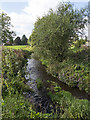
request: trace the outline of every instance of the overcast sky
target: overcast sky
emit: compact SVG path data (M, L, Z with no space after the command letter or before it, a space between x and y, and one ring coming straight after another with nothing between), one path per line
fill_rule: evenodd
M11 22L14 27L13 26L13 30L16 32L17 36L20 36L21 37L24 33L27 37L28 38L32 32L34 25L34 24L37 19L37 17L40 17L49 11L50 7L51 8L55 10L55 9L60 2L60 1L64 1L62 2L67 1L74 2L76 8L81 9L79 8L84 7L88 5L88 1L90 0L0 0L0 8L8 14L11 18Z

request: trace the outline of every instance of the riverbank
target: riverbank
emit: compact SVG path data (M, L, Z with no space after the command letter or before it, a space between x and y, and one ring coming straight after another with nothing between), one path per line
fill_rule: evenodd
M71 95L71 93L62 89L63 87L66 89L66 86L61 85L61 87L59 82L56 83L57 80L54 81L54 78L49 74L45 71L45 67L40 64L42 63L36 60L32 59L31 58L27 64L27 60L28 56L30 58L30 56L21 50L12 50L8 49L7 52L3 51L5 55L4 57L5 59L3 62L3 69L4 69L3 73L4 77L3 84L3 104L2 102L3 110L3 120L4 118L13 119L30 119L35 118L33 119L54 118L69 118L74 119L78 118L83 119L89 119L89 111L88 106L90 103L87 99L88 98L83 99L81 95L80 97L82 98L78 99L77 99ZM25 71L25 64L28 68L27 77L30 77L26 79L25 80L24 75L27 74L23 71ZM73 105L76 108L74 109L73 110ZM27 94L22 94L26 92L27 92ZM37 105L35 107L35 101ZM28 64L29 66L29 67L27 66ZM19 67L22 66L24 67ZM28 74L29 71L29 76ZM13 70L13 74L12 72ZM33 103L34 101L34 105ZM79 102L79 106L78 104ZM74 114L73 112L74 110Z
M84 115L87 114L86 116L88 116L89 110L88 110L89 98L88 94L85 93L85 91L80 91L79 89L75 88L74 89L69 87L64 83L57 81L59 80L49 74L45 71L45 67L42 65L40 61L33 59L29 59L28 62L28 66L27 66L30 73L30 75L26 78L29 79L28 84L32 88L34 89L34 93L33 96L30 94L27 95L27 98L33 103L36 108L38 112L43 112L45 111L47 113L53 111L53 114L56 115L56 118L69 118L76 119L74 118L87 119L89 118ZM81 107L84 106L83 108ZM73 109L72 107L73 105ZM84 110L85 108L85 112ZM78 109L78 113L77 111ZM51 106L53 107L50 107ZM87 113L86 112L87 110Z
M90 88L89 84L90 76L90 67L89 63L90 59L89 60L90 52L90 47L82 47L78 48L73 48L69 50L67 60L66 58L63 62L53 61L48 60L50 59L43 58L38 56L37 53L34 53L34 58L36 58L41 61L44 66L46 66L47 72L51 74L53 76L59 79L59 81L61 81L68 85L69 86L73 88L75 87L76 89L76 87L80 89L81 91L85 91L89 96L90 92Z

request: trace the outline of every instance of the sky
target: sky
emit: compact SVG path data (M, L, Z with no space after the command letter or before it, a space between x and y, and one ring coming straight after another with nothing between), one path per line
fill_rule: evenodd
M24 33L28 39L31 34L34 27L34 24L38 17L41 17L48 12L51 7L54 11L55 10L57 6L61 1L66 2L70 1L71 2L73 3L75 8L79 9L83 7L86 7L88 5L88 1L90 0L0 0L0 9L4 11L4 12L8 14L7 15L11 17L11 22L14 27L12 29L16 32L17 36L23 37L22 36Z

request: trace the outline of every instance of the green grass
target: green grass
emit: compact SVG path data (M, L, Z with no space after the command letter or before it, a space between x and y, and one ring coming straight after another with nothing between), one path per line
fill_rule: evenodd
M33 51L33 48L31 46L27 45L17 45L13 46L3 46L6 48L18 50L20 49L24 50Z

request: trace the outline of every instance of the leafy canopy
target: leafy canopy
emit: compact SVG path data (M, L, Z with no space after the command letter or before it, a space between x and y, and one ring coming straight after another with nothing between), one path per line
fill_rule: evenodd
M42 18L38 18L38 19L34 25L34 28L32 33L30 37L31 41L31 45L34 46L35 46L35 52L38 56L42 58L46 58L50 60L62 62L67 56L68 48L69 46L74 40L79 39L79 35L85 35L81 32L85 27L85 23L88 21L85 18L87 14L86 15L86 10L84 9L79 10L75 10L71 4L69 3L63 3L59 5L57 10L55 12L51 9L48 13L49 14L44 15Z

